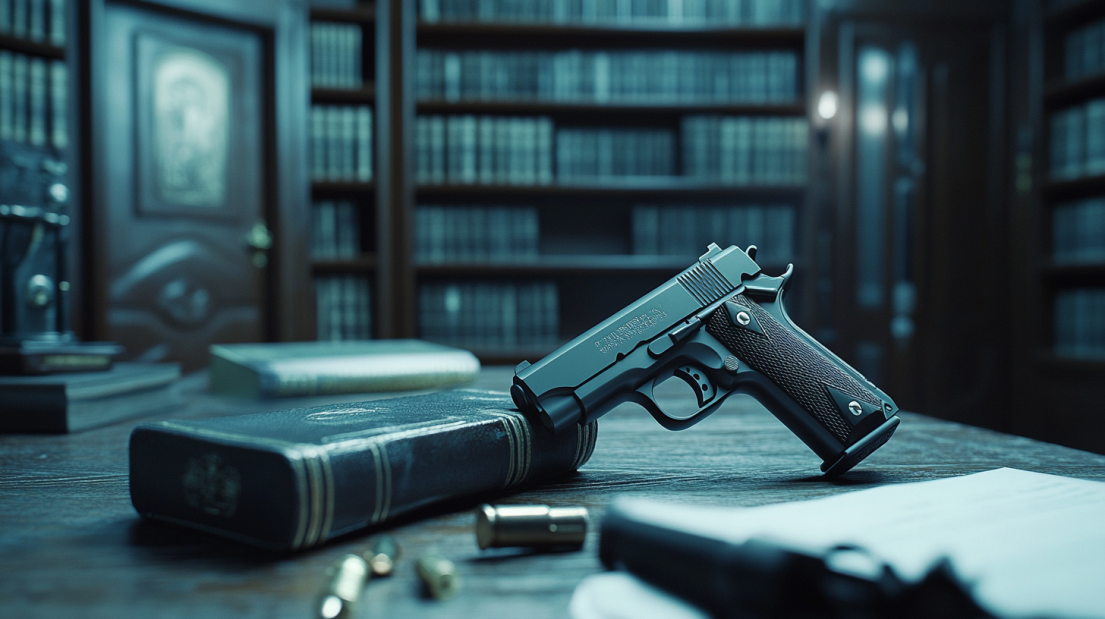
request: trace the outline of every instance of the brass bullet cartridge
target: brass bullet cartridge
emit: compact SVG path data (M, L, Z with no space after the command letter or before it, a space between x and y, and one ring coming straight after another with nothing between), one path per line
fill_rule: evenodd
M431 596L440 600L445 600L454 597L459 590L461 582L454 563L439 555L429 554L419 558L416 564L416 570L423 584L425 591Z
M399 556L401 551L395 539L389 536L381 536L375 540L370 550L363 555L369 566L373 575L378 577L382 577L390 575L394 569L394 565Z
M330 568L328 582L320 598L317 610L319 619L345 619L355 616L357 606L362 596L369 573L368 563L362 558L352 554L347 554L334 563Z
M551 507L544 505L510 505L494 506L486 504L477 509L476 539L481 549L492 547L542 547L565 546L582 547L585 540L588 521L588 510L583 507Z

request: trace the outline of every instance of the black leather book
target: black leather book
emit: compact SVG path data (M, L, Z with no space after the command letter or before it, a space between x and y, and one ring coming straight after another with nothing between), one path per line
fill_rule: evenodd
M180 398L172 384L181 374L180 364L116 363L110 370L51 374L35 376L0 376L0 432L41 432L62 433L79 431L134 417L163 411L180 403Z
M133 505L142 516L190 526L274 550L294 550L318 545L335 536L380 523L424 505L453 497L506 491L526 483L574 470L588 460L594 448L598 425L579 426L554 435L531 423L514 406L508 393L473 390L458 390L425 395L222 418L155 422L137 427L130 438L130 488Z

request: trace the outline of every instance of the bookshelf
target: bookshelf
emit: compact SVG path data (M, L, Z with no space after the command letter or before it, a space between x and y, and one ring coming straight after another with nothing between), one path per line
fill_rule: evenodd
M46 152L51 156L63 159L69 145L68 72L66 61L67 24L69 19L65 0L40 0L26 1L0 0L0 140L10 144L20 144Z
M386 27L387 5L379 13L374 2L360 2L344 7L311 7L310 12L310 90L311 113L309 133L311 145L311 265L317 339L362 339L380 335L372 318L380 314L377 307L385 301L378 288L379 251L388 249L387 226L380 226L381 194L388 186L376 182L380 148L377 97L388 92L386 81L379 89L377 84L379 45L388 39L378 36L382 15Z
M667 217L680 208L701 222L739 220L748 207L789 209L789 255L777 256L758 239L767 270L782 272L788 262L802 263L799 229L805 224L807 142L804 2L760 3L717 0L677 3L589 3L605 15L568 15L583 4L556 0L528 3L484 2L481 14L465 14L467 3L429 0L394 10L411 42L395 69L403 72L406 137L396 146L409 164L408 190L395 203L392 221L397 246L394 314L409 316L395 321L390 336L420 336L468 347L487 363L537 359L690 265L710 241L729 242L687 224L680 240L700 250L640 253L641 213L650 209ZM760 152L744 147L745 164L728 163L737 175L726 172L717 160L736 156L715 143L711 168L693 175L687 159L688 118L742 125L732 130L780 131L796 145L793 152L761 155L792 163L789 176L753 174ZM527 211L537 224L525 236L522 250L493 246L505 209ZM648 65L691 68L702 77L697 83L650 79ZM571 63L614 75L596 89ZM423 255L430 239L449 243L458 253ZM756 15L714 14L731 6L761 7ZM532 325L520 326L532 303L545 303ZM667 152L656 161L640 161L624 153ZM441 323L468 321L458 332L441 333ZM668 11L681 6L700 15L675 16ZM479 83L479 74L498 76L498 84ZM768 79L769 66L786 79ZM634 14L629 11L659 9L659 14Z
M1041 294L1041 314L1048 318L1050 336L1040 343L1037 357L1054 362L1074 361L1082 367L1097 368L1098 376L1105 376L1105 197L1105 1L1081 0L1073 2L1053 3L1044 9L1042 110L1047 164L1040 190L1040 212L1045 237L1038 240L1038 288Z

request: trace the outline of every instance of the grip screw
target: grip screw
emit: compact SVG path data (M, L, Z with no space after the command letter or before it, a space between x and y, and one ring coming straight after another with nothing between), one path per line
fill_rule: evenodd
M724 362L724 366L728 371L732 372L736 372L739 368L739 360L734 356L730 355L725 358Z
M853 415L857 416L861 415L863 412L862 406L856 401L854 400L848 403L848 408Z
M745 326L750 325L751 319L748 313L743 311L741 311L736 314L736 320L741 326Z

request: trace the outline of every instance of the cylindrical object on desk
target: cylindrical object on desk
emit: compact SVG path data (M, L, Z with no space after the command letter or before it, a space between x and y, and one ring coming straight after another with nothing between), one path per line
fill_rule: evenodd
M355 616L357 606L360 600L369 575L369 567L366 561L357 555L347 554L339 559L331 568L326 588L320 598L318 609L318 619L344 619Z
M477 510L476 535L481 550L491 547L536 547L569 546L582 547L585 540L588 521L588 510L583 507L550 507L546 505L512 505L494 506L485 504Z
M445 600L455 596L460 586L460 579L453 562L439 555L429 554L419 558L416 564L416 570L424 586L425 590L431 597L441 600Z
M398 558L400 553L399 547L395 539L389 536L381 536L375 540L370 550L364 553L364 557L368 564L373 575L381 577L390 575L393 571L395 562Z

